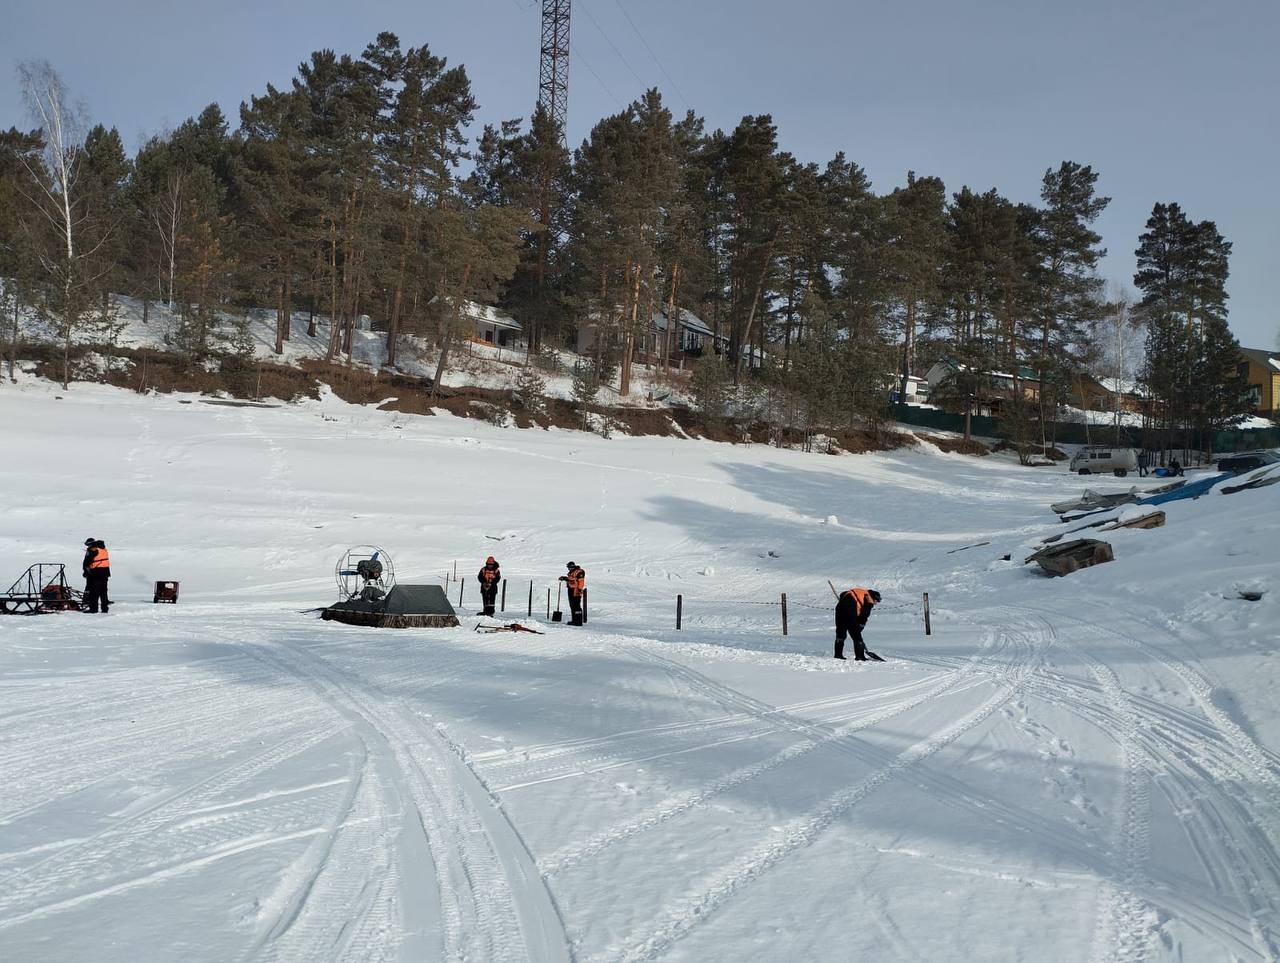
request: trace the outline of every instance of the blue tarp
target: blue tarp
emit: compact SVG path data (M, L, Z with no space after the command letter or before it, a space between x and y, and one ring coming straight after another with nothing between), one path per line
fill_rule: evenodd
M1206 493L1213 487L1223 481L1233 477L1230 473L1222 473L1210 477L1191 482L1172 490L1147 497L1138 499L1136 504L1145 505L1155 505L1188 498L1197 498Z

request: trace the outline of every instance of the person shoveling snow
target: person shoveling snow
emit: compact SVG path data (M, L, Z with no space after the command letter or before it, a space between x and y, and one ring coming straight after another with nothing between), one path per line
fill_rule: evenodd
M865 627L874 606L881 601L881 595L877 590L856 587L848 590L838 596L836 610L836 638L834 648L834 658L842 660L846 659L843 653L846 635L851 636L854 644L855 661L884 661L879 655L866 649L862 636L862 631Z

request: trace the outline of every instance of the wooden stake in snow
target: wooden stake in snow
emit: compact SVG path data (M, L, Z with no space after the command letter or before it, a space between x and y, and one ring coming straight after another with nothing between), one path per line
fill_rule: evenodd
M528 605L528 617L532 617L533 582L531 579L529 584Z
M505 613L505 600L507 580L504 578L502 582L500 611Z
M461 607L463 601L463 597L465 588L465 581L461 580L459 582L459 594L458 605Z
M926 591L923 595L923 605L925 629L926 636L931 635L930 613L929 602L929 595Z
M682 623L682 595L678 594L676 604L676 621L675 626L676 630L680 630Z
M784 591L781 596L782 635L787 636L788 634L787 601L786 593Z

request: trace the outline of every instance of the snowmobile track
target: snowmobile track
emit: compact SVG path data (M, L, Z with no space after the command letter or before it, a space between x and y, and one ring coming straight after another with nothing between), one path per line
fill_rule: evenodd
M317 727L276 744L203 779L166 794L144 808L97 833L0 878L0 929L108 894L170 872L183 864L184 858L175 862L165 846L156 844L161 837L182 828L192 804L204 800L212 800L333 737L340 727L334 725ZM196 851L186 858L197 862L207 854L221 852L247 836L243 822L239 825L225 825L215 834L187 834L183 845ZM258 831L269 833L274 817Z
M661 955L728 903L742 888L756 882L782 860L808 846L859 803L886 784L906 774L986 720L1017 693L1028 678L1031 658L1038 648L1029 642L1017 645L1014 660L1007 668L1007 682L978 706L948 726L897 754L889 763L850 788L832 794L814 813L791 820L781 831L698 883L699 894L675 903L668 912L662 914L647 934L628 936L625 948L614 947L601 959L649 960ZM744 708L771 708L675 663L672 670L698 689Z
M393 700L381 695L359 696L364 683L343 673L301 645L277 646L253 646L259 656L309 683L334 709L358 725L371 751L394 764L395 775L414 811L404 814L406 830L422 834L434 865L443 945L435 953L446 959L562 961L571 957L557 907L525 846L478 778L434 727L420 724ZM414 903L423 896L409 892L402 909L411 919L424 909Z

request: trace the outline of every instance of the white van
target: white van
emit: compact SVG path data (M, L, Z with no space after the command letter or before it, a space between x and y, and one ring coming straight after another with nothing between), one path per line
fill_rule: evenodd
M1129 471L1136 471L1138 466L1136 450L1129 448L1099 446L1087 446L1080 449L1071 459L1070 470L1082 475L1096 473L1111 472L1118 477L1125 477Z

